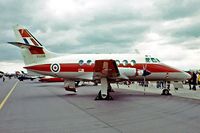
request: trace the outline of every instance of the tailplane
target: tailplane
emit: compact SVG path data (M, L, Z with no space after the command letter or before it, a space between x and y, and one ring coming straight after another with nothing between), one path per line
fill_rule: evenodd
M47 50L32 34L26 29L21 26L18 25L14 27L14 30L17 41L15 42L7 42L9 43L20 48L21 50L22 55L24 60L25 65L37 64L38 63L47 59L52 58L50 57L55 57L55 54Z

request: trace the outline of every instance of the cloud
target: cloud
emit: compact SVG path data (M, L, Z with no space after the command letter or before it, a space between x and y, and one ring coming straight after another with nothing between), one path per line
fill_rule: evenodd
M13 60L11 61L22 59L21 54L19 49L8 44L2 44L2 46L0 48L0 53L1 53L0 57L0 61L10 61Z
M1 29L0 36L0 62L19 60L22 58L18 49L5 43L8 41L16 41L12 29L14 25L19 24L23 25L44 45L51 51L61 53L132 53L134 49L138 49L141 51L153 54L167 61L175 62L179 60L180 64L187 60L191 65L188 67L200 67L196 65L198 61L196 57L198 54L200 41L199 37L200 33L199 26L200 22L199 7L200 2L196 0L143 0L139 2L136 0L112 0L105 1L101 0L45 0L41 1L37 0L31 2L20 0L16 1L12 0L8 0L4 1L0 1L0 9L1 13L0 20L0 25ZM174 64L178 66L184 66L182 65ZM194 53L197 55L193 58Z
M0 63L0 67L1 65L0 71L3 71L5 73L15 73L17 71L25 71L27 70L23 69L24 64L23 61L19 60L16 60L11 62L7 61L4 61L6 62L2 61Z
M199 68L198 59L199 61L198 56L197 56L200 50L199 48L198 50L196 46L194 49L194 45L189 45L192 44L194 44L199 42L200 40L190 40L187 42L182 42L180 45L180 42L176 44L171 45L171 40L174 40L164 36L162 36L158 34L154 33L147 33L145 39L140 42L138 42L134 47L133 45L132 50L137 49L140 51L141 55L150 55L154 56L159 59L164 63L169 65L174 66L178 68L184 70L197 69Z
M155 5L159 11L161 18L169 20L182 18L190 16L197 14L198 14L199 10L199 6L198 6L200 3L200 1L196 0L174 0L176 1L172 0L163 0L161 1L155 1Z

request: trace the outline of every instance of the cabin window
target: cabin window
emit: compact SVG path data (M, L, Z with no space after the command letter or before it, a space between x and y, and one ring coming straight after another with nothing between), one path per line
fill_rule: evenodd
M79 60L79 65L83 65L84 61L83 60Z
M117 65L120 65L120 62L121 61L117 60L115 61Z
M128 61L127 60L123 60L123 64L125 67L128 63Z
M137 63L136 62L135 60L131 60L131 64L132 66Z
M87 64L90 65L92 64L92 61L91 60L87 60Z

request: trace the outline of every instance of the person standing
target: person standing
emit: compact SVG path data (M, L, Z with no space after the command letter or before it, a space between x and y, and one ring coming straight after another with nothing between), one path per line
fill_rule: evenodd
M197 81L198 86L199 84L199 89L200 87L200 72L198 72Z
M192 75L193 76L191 71L189 71L189 73L191 76L191 78L189 80L188 78L189 90L193 89L192 88L191 86L192 84Z
M2 76L3 80L4 83L5 79L4 75L3 74L3 78Z
M196 90L196 86L197 82L196 84L197 80L197 76L195 72L193 72L192 76L192 80L193 88L191 89Z
M170 90L170 81L167 81L167 89Z

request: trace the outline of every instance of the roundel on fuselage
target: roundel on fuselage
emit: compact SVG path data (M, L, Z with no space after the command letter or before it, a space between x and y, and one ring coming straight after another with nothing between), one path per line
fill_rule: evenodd
M56 73L60 72L60 64L56 63L52 64L51 63L50 70L54 73Z

